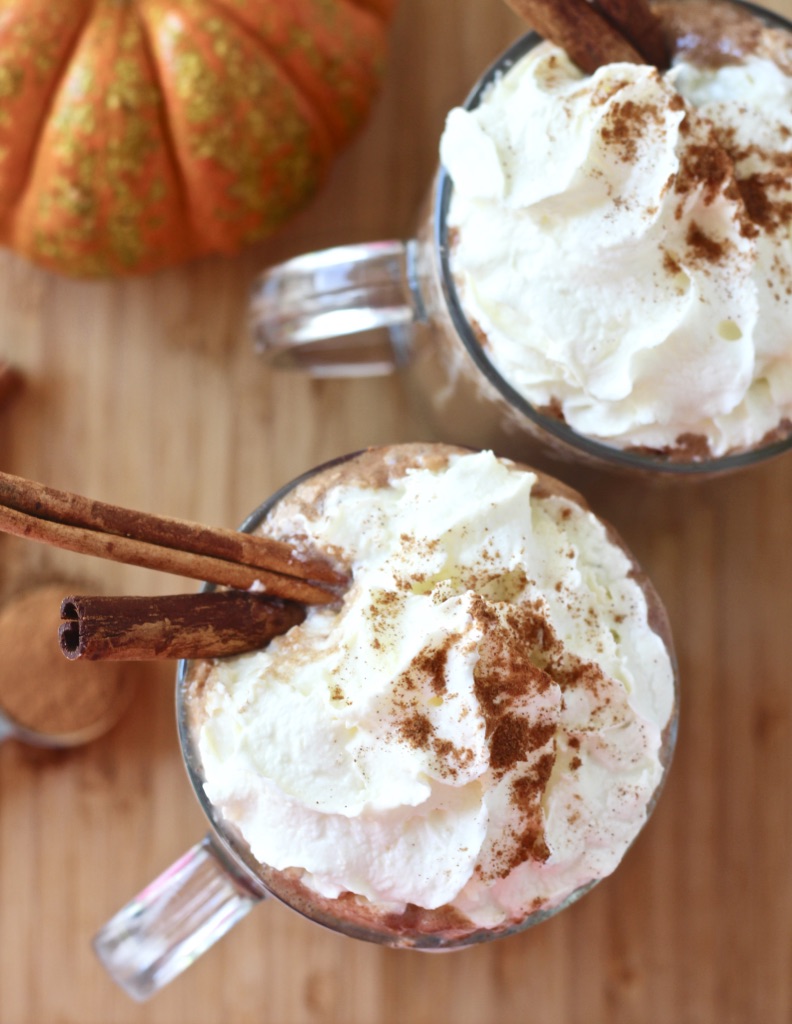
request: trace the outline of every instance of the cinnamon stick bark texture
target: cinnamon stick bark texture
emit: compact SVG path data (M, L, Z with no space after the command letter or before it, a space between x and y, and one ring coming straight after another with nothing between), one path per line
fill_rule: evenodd
M668 68L668 45L660 21L651 9L648 0L594 0L594 5L616 29L626 37L644 58L645 63L664 69Z
M586 0L506 0L510 7L530 24L540 35L564 49L572 61L587 74L591 74L599 67L609 63L624 62L641 64L645 62L644 58L619 30Z
M252 587L285 599L320 604L332 603L339 597L334 588L348 581L321 558L300 559L287 544L268 538L130 510L85 498L5 473L0 473L0 530L74 551L244 590Z
M197 594L145 597L70 596L63 599L61 606L62 623L58 632L62 653L71 660L146 660L176 658L206 658L243 653L264 647L271 639L303 621L306 609L299 604L271 599L259 594L218 591Z
M151 514L87 498L6 473L0 473L0 501L9 507L70 525L138 538L142 541L258 567L308 580L338 585L347 581L324 559L298 556L288 544L270 538L217 527L209 527L179 519Z

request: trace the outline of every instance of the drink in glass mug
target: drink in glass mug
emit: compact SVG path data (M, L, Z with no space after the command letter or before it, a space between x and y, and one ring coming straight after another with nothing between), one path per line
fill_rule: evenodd
M275 896L311 920L352 937L399 948L452 950L521 931L566 907L615 869L653 809L669 766L675 740L678 703L676 665L666 616L654 588L611 528L592 513L578 493L544 474L492 454L438 444L412 444L373 449L335 461L296 480L256 511L243 528L287 540L299 551L323 551L351 581L336 605L308 608L306 620L256 653L182 664L176 688L180 737L188 772L212 833L104 927L95 946L115 980L142 999L168 981L263 897Z
M463 106L450 112L440 146L441 165L414 240L345 247L304 256L266 271L253 293L252 320L258 347L275 365L298 366L317 374L380 372L399 364L413 394L419 394L437 436L530 460L537 442L554 453L606 465L681 475L699 475L751 465L792 445L792 89L792 35L782 18L746 5L690 0L655 4L674 54L669 70L619 63L585 77L558 48L530 35L517 42L481 79ZM389 351L375 350L359 331L388 325L393 343Z

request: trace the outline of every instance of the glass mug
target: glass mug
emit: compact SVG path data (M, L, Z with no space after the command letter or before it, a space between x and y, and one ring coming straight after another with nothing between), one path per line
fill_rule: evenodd
M257 904L274 897L316 923L347 936L387 946L432 951L457 949L520 932L558 914L595 886L601 878L585 883L558 904L530 913L518 922L449 937L440 932L417 933L389 927L384 921L363 924L341 915L342 902L298 892L283 874L259 864L238 832L206 796L196 733L191 726L186 692L191 663L180 661L176 674L176 707L179 741L189 779L210 826L208 834L143 890L100 929L93 941L94 951L114 981L134 999L145 1001L187 968ZM676 741L679 703L679 677L670 631L662 604L649 581L644 578L643 585L654 611L653 626L669 652L673 671L674 701L671 717L664 729L660 754L663 773L648 803L644 825L654 809L668 773ZM275 505L301 483L356 456L352 453L314 468L285 485L244 520L241 531L256 532ZM204 591L213 591L215 585L205 584Z
M399 371L416 406L416 417L426 423L426 433L451 443L494 450L499 454L538 464L544 453L561 460L664 477L698 478L750 466L791 449L792 432L770 438L751 449L693 461L682 461L657 453L617 449L577 433L560 420L543 414L513 388L488 358L462 308L449 265L448 211L454 184L442 166L438 169L414 239L342 246L300 256L266 270L255 283L251 299L250 324L256 349L276 368L303 370L316 377L374 376ZM519 39L487 70L464 102L465 109L475 108L494 79L504 73L542 40L533 32ZM792 28L783 17L740 3L770 26Z

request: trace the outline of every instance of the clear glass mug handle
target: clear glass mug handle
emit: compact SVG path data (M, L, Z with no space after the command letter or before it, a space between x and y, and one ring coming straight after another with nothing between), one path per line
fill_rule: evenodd
M94 950L113 980L138 1002L146 1000L183 971L266 896L264 889L254 892L231 868L210 834L190 850L134 898L100 929L93 941Z
M270 268L258 277L251 299L251 327L256 348L272 365L282 369L300 369L314 377L357 377L389 374L407 361L411 323L427 318L416 284L416 242L384 241L337 247L300 256Z

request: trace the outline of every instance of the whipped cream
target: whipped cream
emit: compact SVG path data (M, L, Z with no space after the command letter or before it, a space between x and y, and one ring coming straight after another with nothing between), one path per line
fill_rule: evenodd
M353 580L340 607L311 607L304 622L256 653L215 661L200 687L199 744L207 797L239 831L260 863L299 872L303 884L324 898L353 893L384 913L400 913L409 904L430 910L450 906L476 927L495 927L557 903L613 870L642 825L663 775L675 699L673 667L668 647L650 625L646 593L633 574L634 564L597 518L565 493L550 493L533 472L487 453L466 453L443 446L400 446L352 460L324 492L321 475L283 500L267 520L267 534L308 542L334 554Z
M683 449L715 456L754 446L792 419L792 36L756 27L749 52L731 53L725 43L710 66L702 62L703 47L685 49L684 14L686 5L663 4L681 21L679 50L668 72L645 66L614 63L586 77L559 48L543 42L494 82L476 110L451 110L441 142L441 159L454 183L448 222L453 238L451 264L461 301L497 371L535 407L561 417L577 432L617 448ZM707 4L707 28L717 37L720 5Z

